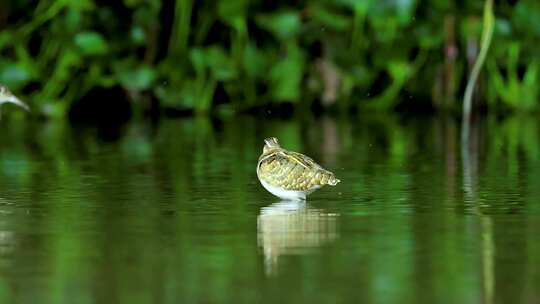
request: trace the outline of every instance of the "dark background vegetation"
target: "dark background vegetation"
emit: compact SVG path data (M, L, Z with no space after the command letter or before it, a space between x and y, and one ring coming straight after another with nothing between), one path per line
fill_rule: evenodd
M241 112L264 113L270 110L294 111L404 111L410 113L459 110L469 71L478 53L484 1L411 0L331 0L275 1L223 0L211 1L177 0L130 0L116 1L94 0L9 0L0 2L0 81L31 105L34 114L55 117L79 117L96 116L114 119L147 113L229 115ZM533 0L513 1L495 1L496 22L494 38L481 76L478 91L483 108L498 113L535 111L538 107L538 41L540 37L540 3Z

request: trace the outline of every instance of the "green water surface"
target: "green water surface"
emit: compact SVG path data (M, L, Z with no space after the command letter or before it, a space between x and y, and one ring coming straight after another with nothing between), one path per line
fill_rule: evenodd
M117 130L72 127L63 123L0 121L0 303L441 303L540 303L540 127L535 117L485 118L474 128L469 149L461 149L458 122L451 118L408 119L376 116L351 119L313 118L282 120L238 118L215 121L203 119L162 120L156 123L132 123ZM315 192L306 203L283 202L266 192L256 179L255 166L265 137L277 136L284 147L307 154L338 175L342 183Z

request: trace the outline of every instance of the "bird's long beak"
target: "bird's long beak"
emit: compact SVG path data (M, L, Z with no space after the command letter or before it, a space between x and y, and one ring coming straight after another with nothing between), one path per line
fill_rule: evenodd
M23 102L15 96L10 94L11 95L0 97L0 104L5 103L12 103L21 107L27 111L31 111L30 110L29 106L25 103Z

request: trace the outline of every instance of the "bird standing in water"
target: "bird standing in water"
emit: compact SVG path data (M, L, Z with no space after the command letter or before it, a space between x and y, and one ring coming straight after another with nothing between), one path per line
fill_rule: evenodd
M276 138L272 137L266 139L262 154L259 158L257 169L257 176L264 188L274 195L283 199L296 200L305 200L306 196L325 185L334 186L341 181L335 177L333 173L323 168L308 157L300 153L284 150L279 144Z

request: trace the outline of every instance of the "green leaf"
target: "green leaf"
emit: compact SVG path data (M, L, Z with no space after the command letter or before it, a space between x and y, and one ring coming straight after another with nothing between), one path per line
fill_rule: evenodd
M508 36L509 38L512 34L512 25L509 20L502 18L497 18L495 21L495 32L503 36Z
M120 71L118 77L120 82L124 87L135 90L145 90L151 88L156 78L156 72L150 67L145 65L131 69L125 69Z
M540 35L540 3L533 1L519 1L513 11L512 22L518 30L529 34Z
M206 61L210 70L214 76L218 80L229 80L236 77L237 73L235 65L231 58L229 58L225 52L222 47L216 46L212 46L206 50Z
M303 77L304 67L304 59L300 49L295 45L289 46L287 57L276 63L272 68L270 72L271 88L272 96L279 101L298 101L301 95L301 82Z
M79 10L69 10L66 12L65 21L65 30L73 33L77 31L80 27L82 22L83 16L82 12Z
M411 63L405 61L393 60L388 62L388 71L394 80L399 81L403 81L409 77L412 72L412 67Z
M75 43L81 50L84 55L102 55L108 52L108 45L106 41L102 36L102 35L96 32L80 32L75 37Z
M339 31L345 31L349 29L351 25L351 19L348 17L332 11L330 8L317 5L310 8L313 19L318 22L317 23L334 30Z
M277 37L278 39L283 40L296 36L299 33L301 24L299 16L297 12L291 11L286 11L278 13L272 14L259 15L256 19L257 24L263 28L267 30Z
M205 61L205 57L204 50L201 48L193 48L190 52L190 59L196 74L200 74L204 73L205 67L206 66Z
M245 49L244 53L243 64L244 69L248 77L253 78L264 76L267 70L266 56L252 44L249 44Z
M237 70L233 60L226 54L222 47L218 46L212 46L206 49L198 48L193 48L190 53L190 57L193 67L197 74L201 75L208 69L216 80L226 81L237 77Z
M23 86L30 80L31 76L31 71L24 66L20 64L14 62L4 61L0 60L0 83L2 83L13 89L17 89Z
M394 13L398 16L398 20L400 21L400 25L406 25L411 23L413 19L413 16L417 1L413 0L395 0L394 5L395 5L395 9Z
M220 19L226 23L234 27L237 22L242 19L246 18L246 13L248 4L248 0L222 0L218 2L218 14Z
M144 30L141 26L133 26L131 29L130 33L130 37L132 42L138 45L140 45L144 44L146 37Z

